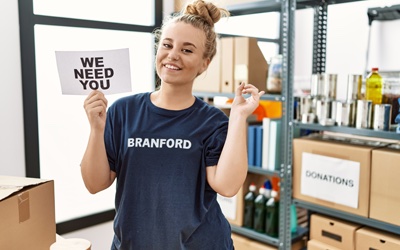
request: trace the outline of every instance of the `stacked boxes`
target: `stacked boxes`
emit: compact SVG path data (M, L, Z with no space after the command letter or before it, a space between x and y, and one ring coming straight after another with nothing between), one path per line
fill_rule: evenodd
M364 250L368 249L391 250L395 250L400 249L400 240L397 235L368 227L363 227L355 223L350 222L324 215L314 214L311 216L310 239L307 243L307 249L310 250Z

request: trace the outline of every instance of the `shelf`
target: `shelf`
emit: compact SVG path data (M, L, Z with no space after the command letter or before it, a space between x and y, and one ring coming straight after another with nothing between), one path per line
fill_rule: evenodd
M234 93L228 93L210 92L193 92L193 95L200 97L212 98L215 96L220 96L225 97L232 98L236 97ZM261 100L281 101L282 101L282 97L281 95L265 94L260 97Z
M266 0L262 1L258 1L246 3L236 4L227 6L227 10L231 13L232 16L238 16L243 15L256 14L270 12L280 12L281 10L282 4L280 0ZM325 2L320 1L310 0L296 0L296 9L300 9L311 8L320 5ZM348 3L352 2L367 1L365 0L328 0L326 4L337 4Z
M334 132L350 134L355 135L371 137L377 137L387 139L396 140L400 140L400 134L398 134L393 131L381 131L370 129L360 129L352 127L338 126L323 126L315 123L311 124L308 124L299 122L295 122L293 123L295 128L306 129L318 131L330 131Z
M295 199L293 199L293 203L297 206L323 214L341 219L349 221L360 224L374 228L386 231L397 234L400 234L400 226L398 226L377 220L364 217L348 213L342 211L321 206L311 203Z
M231 13L232 16L244 15L253 14L257 14L267 12L276 12L281 10L281 4L279 0L266 0L262 1L253 2L238 4L227 6L227 10Z
M277 171L267 170L260 167L250 166L248 168L248 172L257 174L271 176L275 175L277 176L279 175L279 171Z
M275 246L279 246L279 241L276 237L271 237L265 234L259 233L251 229L246 228L237 226L235 225L231 225L232 232L235 233L248 237L261 242ZM297 241L302 239L307 233L308 235L308 228L298 227L296 233L292 233L292 242L297 242Z

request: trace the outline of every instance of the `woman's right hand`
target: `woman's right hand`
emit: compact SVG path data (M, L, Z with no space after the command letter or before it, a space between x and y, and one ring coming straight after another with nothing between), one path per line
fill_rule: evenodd
M104 131L106 121L106 117L107 113L106 113L108 102L103 93L95 90L90 93L85 100L84 104L84 108L86 112L90 125L92 130L97 130Z

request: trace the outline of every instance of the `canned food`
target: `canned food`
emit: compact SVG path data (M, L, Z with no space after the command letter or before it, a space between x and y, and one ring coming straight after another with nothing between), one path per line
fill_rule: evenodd
M357 104L356 121L356 128L361 128L368 129L372 127L372 101L370 100L357 100Z
M391 118L392 106L389 104L375 104L374 106L373 125L373 129L378 130L389 131L391 122Z

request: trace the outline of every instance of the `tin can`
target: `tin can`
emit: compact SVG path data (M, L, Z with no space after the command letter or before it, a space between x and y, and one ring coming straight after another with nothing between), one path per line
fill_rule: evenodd
M336 104L336 114L335 118L337 127L338 126L346 126L353 127L355 124L355 118L356 110L355 108L356 106L354 101L337 101Z
M337 74L325 74L323 93L323 96L330 99L336 99L337 85Z
M352 75L348 75L347 86L347 93L346 98L348 101L352 100L356 100L361 99L362 78L362 75L358 75L350 74Z
M334 120L332 119L331 112L332 100L324 98L316 100L316 119L319 124L324 125L334 125Z
M392 105L388 104L375 104L374 107L373 124L373 128L374 130L378 130L389 131L391 122L391 119Z
M324 93L323 94L324 89L325 79L325 75L323 74L313 74L311 78L311 82L310 95L313 97L322 97Z
M312 97L310 95L304 96L300 97L300 115L301 115L313 112L312 111Z
M357 104L356 121L356 128L360 128L369 129L372 127L372 101L370 100L357 100Z

